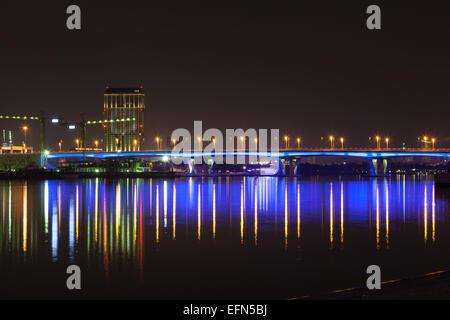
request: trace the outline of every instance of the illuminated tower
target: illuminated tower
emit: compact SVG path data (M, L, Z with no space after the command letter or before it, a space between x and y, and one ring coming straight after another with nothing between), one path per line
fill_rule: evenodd
M104 129L104 136L103 147L105 151L121 151L125 152L132 151L139 151L143 148L144 138L144 112L145 108L144 99L144 95L142 87L138 88L111 88L107 87L104 96L104 120L132 119L128 121L113 122L103 125Z
M13 145L12 138L12 132L11 130L7 130L3 129L2 131L2 135L3 139L2 146L11 146Z

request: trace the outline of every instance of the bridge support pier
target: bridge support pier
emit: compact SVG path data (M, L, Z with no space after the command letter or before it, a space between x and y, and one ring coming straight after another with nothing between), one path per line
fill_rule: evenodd
M209 161L208 163L196 164L192 164L192 169L190 173L190 175L198 176L200 175L209 176L213 174L212 169L213 171L214 163L213 161Z
M282 159L280 157L277 161L278 165L278 169L276 173L276 176L284 176L286 175L285 170L286 168L285 163L286 159Z
M192 169L191 175L198 176L198 175L202 175L204 171L204 165L202 164L198 165L200 164L194 164L192 165L193 167L193 171Z
M278 170L276 175L279 176L296 176L300 174L300 168L299 170L300 164L300 159L279 159L278 162Z
M212 172L215 163L214 160L210 159L207 163L206 165L207 167L207 175L210 176L213 174L213 170Z
M369 176L375 177L378 176L384 176L388 175L388 170L387 172L388 164L388 160L385 158L369 158L368 161Z
M300 159L295 159L295 165L294 174L295 176L299 176L301 175L300 172Z

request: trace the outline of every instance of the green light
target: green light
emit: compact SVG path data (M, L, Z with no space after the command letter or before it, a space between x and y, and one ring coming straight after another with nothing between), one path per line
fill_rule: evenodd
M86 121L86 125L101 124L114 123L130 121L136 121L136 118L121 118L119 119L113 119L107 120L109 119L104 120L88 121Z
M34 116L28 116L10 115L0 115L0 119L7 119L24 120L29 120L27 119L34 120L39 120L39 118Z

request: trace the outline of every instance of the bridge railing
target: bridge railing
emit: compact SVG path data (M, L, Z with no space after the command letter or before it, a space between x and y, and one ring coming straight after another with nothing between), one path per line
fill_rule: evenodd
M368 148L361 147L343 148L323 148L305 147L299 148L282 148L278 150L281 152L337 152L335 153L344 152L400 152L409 153L413 152L418 153L446 153L450 152L450 148L437 148L433 149L429 148ZM86 149L88 150L83 150L80 148L76 150L50 152L53 154L67 154L71 153L76 154L83 152L87 152L92 154L99 153L109 153L113 154L118 152L109 152L98 150ZM170 148L164 148L160 149L149 149L145 150L135 151L135 153L150 153L166 152L170 152L173 150ZM239 148L232 151L241 152L246 152L250 150L248 148L244 149L239 149ZM200 150L195 150L195 149L191 152L200 152ZM126 153L134 153L133 151L127 151ZM224 150L225 152L229 150Z

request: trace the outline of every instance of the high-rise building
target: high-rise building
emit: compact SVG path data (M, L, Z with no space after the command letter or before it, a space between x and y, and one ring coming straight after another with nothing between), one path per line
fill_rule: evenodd
M104 136L103 147L105 151L138 151L143 148L144 140L144 112L145 108L144 99L144 95L142 87L138 88L111 88L107 87L104 96L104 119L114 121L104 125ZM114 120L121 120L124 119L126 121L115 121Z
M12 132L11 130L7 130L3 129L2 132L2 146L11 146L13 145L12 136Z

